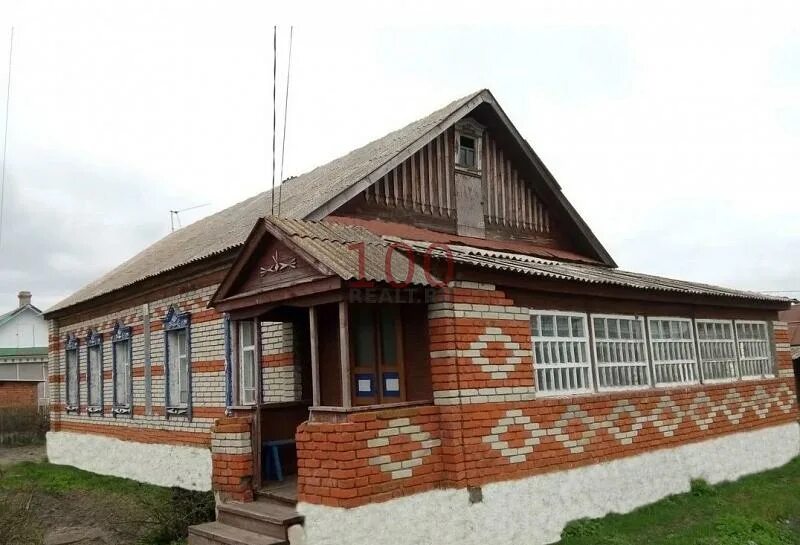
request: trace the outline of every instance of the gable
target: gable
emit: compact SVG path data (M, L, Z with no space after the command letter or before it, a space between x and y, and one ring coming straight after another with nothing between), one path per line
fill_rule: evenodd
M485 239L526 241L538 246L569 251L598 259L597 253L584 243L577 227L567 228L572 223L566 213L552 213L544 195L547 190L540 174L518 154L495 126L481 131L480 171L459 168L457 164L458 131L453 125L426 144L418 151L392 169L334 213L341 216L408 223L440 232Z

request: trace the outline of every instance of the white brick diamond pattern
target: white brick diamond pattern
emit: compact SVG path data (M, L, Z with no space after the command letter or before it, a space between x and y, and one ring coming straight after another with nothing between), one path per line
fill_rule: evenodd
M503 333L500 327L486 327L483 334L479 336L477 340L472 342L467 350L462 352L462 356L471 358L473 363L480 366L481 370L491 375L491 379L504 379L508 377L508 373L514 371L516 365L522 362L522 358L530 355L530 351L521 348L520 343L513 342L510 336ZM502 363L493 362L487 357L481 354L482 349L497 348L509 351L510 355L504 357Z
M525 462L528 456L540 442L540 437L546 435L547 431L540 428L538 424L531 421L530 417L523 415L522 410L507 410L503 418L498 419L497 425L490 429L490 433L482 438L482 443L489 443L493 450L499 450L501 455L507 458L511 464ZM505 434L519 428L525 430L529 436L524 439L522 446L511 447L507 440L502 440Z
M387 454L374 456L369 459L369 466L379 466L380 471L390 474L392 479L399 479L412 477L414 468L423 464L424 459L432 454L432 449L441 445L441 440L437 438L432 438L430 433L422 430L420 425L412 425L409 418L392 419L386 428L379 430L377 437L367 441L368 448L378 448L390 446L392 438L406 436L413 442L419 443L419 448L409 452L403 453L405 459L395 459Z

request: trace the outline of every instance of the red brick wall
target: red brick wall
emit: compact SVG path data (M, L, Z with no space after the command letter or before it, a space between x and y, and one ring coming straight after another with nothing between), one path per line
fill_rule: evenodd
M38 383L34 382L0 381L0 407L38 407Z
M773 322L778 376L771 379L559 397L535 397L528 310L515 307L505 295L491 286L467 284L442 292L440 300L429 307L431 358L434 394L434 405L342 415L338 413L324 415L337 422L307 422L297 430L300 500L332 506L351 507L435 488L475 486L603 461L712 438L716 436L797 421L796 395L784 324Z

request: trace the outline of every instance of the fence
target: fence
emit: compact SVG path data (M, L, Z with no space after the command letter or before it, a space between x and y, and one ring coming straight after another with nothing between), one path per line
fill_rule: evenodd
M34 443L44 440L45 435L49 428L49 415L47 407L0 407L0 446L9 446Z

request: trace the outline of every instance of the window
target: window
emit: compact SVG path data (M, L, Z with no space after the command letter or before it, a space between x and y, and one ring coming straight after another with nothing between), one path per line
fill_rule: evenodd
M87 338L87 357L88 411L90 414L97 413L102 413L103 407L103 369L102 346L102 335L92 330Z
M613 315L592 315L597 382L598 389L603 390L647 387L650 383L647 349L644 332L644 320L640 317Z
M79 359L78 342L74 335L67 336L65 344L66 374L66 405L65 409L70 412L79 410Z
M405 401L402 331L398 309L384 305L352 305L351 317L352 361L354 386L353 395L355 404L359 405Z
M648 320L653 368L656 385L695 383L699 381L693 333L691 320L682 318L652 318Z
M165 358L166 366L165 375L167 384L165 389L166 397L166 415L182 415L191 416L191 387L190 358L190 315L186 313L180 313L171 306L164 321L165 335Z
M256 382L257 378L256 357L256 322L250 320L239 322L239 375L238 379L239 387L239 402L244 405L249 404L254 404L256 401Z
M736 341L734 337L733 322L718 320L696 320L697 338L699 349L701 375L704 382L712 382L732 380L738 378Z
M766 322L746 321L738 321L735 323L736 329L736 338L738 347L739 363L742 378L757 378L774 375L773 365L770 352L768 331Z
M463 135L459 135L458 148L458 156L457 165L469 168L476 168L476 141L474 137Z
M585 314L548 311L531 311L531 333L533 341L537 391L544 393L563 393L586 392L592 391L591 364L588 346L588 339L587 319Z
M131 414L132 396L132 381L131 377L132 357L132 351L131 328L116 323L112 335L113 406L112 411L114 415Z

